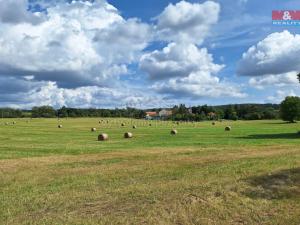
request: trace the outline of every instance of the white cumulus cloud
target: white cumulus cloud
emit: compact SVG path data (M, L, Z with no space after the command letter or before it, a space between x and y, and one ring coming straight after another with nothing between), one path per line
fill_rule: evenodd
M27 10L28 6L28 0L0 0L0 22L4 23L13 24L21 23L26 22L34 24L41 22L43 20L43 16L39 13L38 12L34 13L32 13Z
M239 97L245 97L245 94L242 93L236 85L221 81L217 75L225 65L214 64L213 57L208 52L206 48L200 48L193 44L182 43L178 44L173 42L160 51L157 50L151 53L145 54L141 59L140 65L141 69L148 73L150 79L155 81L152 87L157 92L170 95L174 97L209 97L213 98L222 96Z
M0 27L1 31L0 36L0 75L22 76L27 75L34 75L35 79L40 80L47 80L56 82L61 86L70 86L103 85L108 79L118 79L118 76L127 72L127 65L135 61L140 53L147 45L151 35L150 26L141 22L137 19L125 19L120 16L118 10L105 1L98 0L93 2L87 1L73 1L70 3L60 2L48 8L45 20L37 24L30 23L25 19L21 22L16 24L0 23ZM18 8L26 7L22 3L16 7Z
M192 3L185 1L181 1L176 4L169 4L160 15L156 17L158 34L159 38L164 40L171 41L185 41L200 44L202 43L204 39L209 33L211 26L217 23L219 17L220 7L219 3L211 1L207 1L201 4L199 3Z
M223 67L223 65L214 64L213 61L212 55L208 54L208 52L206 48L199 49L196 45L192 44L181 43L179 44L172 42L167 46L160 51L156 50L150 53L143 55L141 59L140 64L141 69L148 73L152 80L157 80L175 77L184 77L189 76L190 73L194 71L206 71L209 73L216 73L220 71Z
M252 77L249 81L250 86L251 86L258 89L263 89L267 87L280 87L297 85L300 83L299 82L297 78L297 72L291 72L287 73L278 75L266 75L259 77Z
M265 39L261 41L256 45L249 48L248 51L243 54L242 58L239 63L238 68L238 73L242 75L251 76L274 75L279 75L285 73L296 71L300 71L300 35L298 34L293 35L288 31L283 31L270 34Z
M267 97L267 100L271 102L277 103L278 104L282 102L287 96L297 96L297 95L294 90L277 90L275 94L272 96Z

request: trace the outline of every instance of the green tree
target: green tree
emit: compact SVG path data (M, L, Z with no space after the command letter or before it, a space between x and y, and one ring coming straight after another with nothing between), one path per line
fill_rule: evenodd
M225 119L234 120L238 120L238 116L236 111L235 110L234 106L230 105L228 106L227 106L224 112L224 117Z
M38 117L51 118L56 116L56 112L55 109L54 109L50 106L42 106L40 107L33 107L32 110L32 117Z
M271 107L266 108L263 112L263 119L274 119L278 118L278 112L273 108Z
M300 119L300 98L298 97L289 96L285 98L285 100L281 103L280 107L280 111L281 117L284 121L293 122Z
M59 117L68 117L68 112L66 107L64 105L62 108L57 111Z

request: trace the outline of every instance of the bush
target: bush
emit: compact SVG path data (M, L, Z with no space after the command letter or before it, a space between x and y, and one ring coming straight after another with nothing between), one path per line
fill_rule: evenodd
M298 97L288 96L290 97L286 97L286 99L281 103L280 108L280 113L281 117L284 121L293 122L300 119L300 98Z

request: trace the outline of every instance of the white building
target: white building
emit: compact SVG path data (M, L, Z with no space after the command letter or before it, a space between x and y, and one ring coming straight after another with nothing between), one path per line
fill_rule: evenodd
M172 116L172 114L173 114L171 110L168 110L164 109L159 112L159 117L163 117L164 118Z

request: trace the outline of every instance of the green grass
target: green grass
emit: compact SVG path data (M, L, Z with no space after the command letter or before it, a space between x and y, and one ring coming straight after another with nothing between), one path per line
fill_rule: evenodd
M64 124L62 129L57 128L58 121L55 119L33 119L30 123L26 123L25 119L16 121L17 125L0 126L0 159L5 159L25 157L42 156L62 154L80 154L106 152L108 151L137 149L141 150L156 147L202 147L204 148L213 146L218 147L270 146L277 145L295 145L300 144L300 136L296 133L300 129L300 125L296 124L286 124L279 121L241 122L226 122L218 123L213 127L210 122L184 124L176 125L169 122L149 122L135 120L117 119L110 120L110 124L98 124L99 119L93 118L91 119L71 119L59 121L59 124ZM97 136L101 131L109 134L110 140L107 142L98 143ZM123 139L123 135L125 131L130 131L134 133L134 138L130 140ZM176 137L169 135L172 127L176 127L179 133ZM231 132L224 132L225 125L231 125L233 128ZM90 127L97 127L98 131L94 133L90 132ZM132 129L132 124L137 124L138 129ZM121 127L120 124L125 121L127 127ZM147 125L151 123L152 127Z
M210 122L173 124L169 122L150 122L121 119L109 119L109 123L99 124L97 118L58 120L52 119L34 119L27 123L25 119L15 120L17 124L3 125L13 120L3 120L0 127L0 224L284 224L300 225L300 135L296 133L300 128L300 124L289 124L278 121L231 121L217 122L214 127ZM97 137L100 132L106 132L110 138L108 142L98 142ZM127 131L133 132L134 139L124 139L123 135ZM169 132L173 128L178 129L178 135L172 137ZM224 128L229 124L233 130L225 133ZM91 127L97 127L97 132L90 132ZM63 124L62 130L57 128L57 124ZM119 126L123 122L127 123L125 127ZM138 129L132 129L133 124L137 125Z

